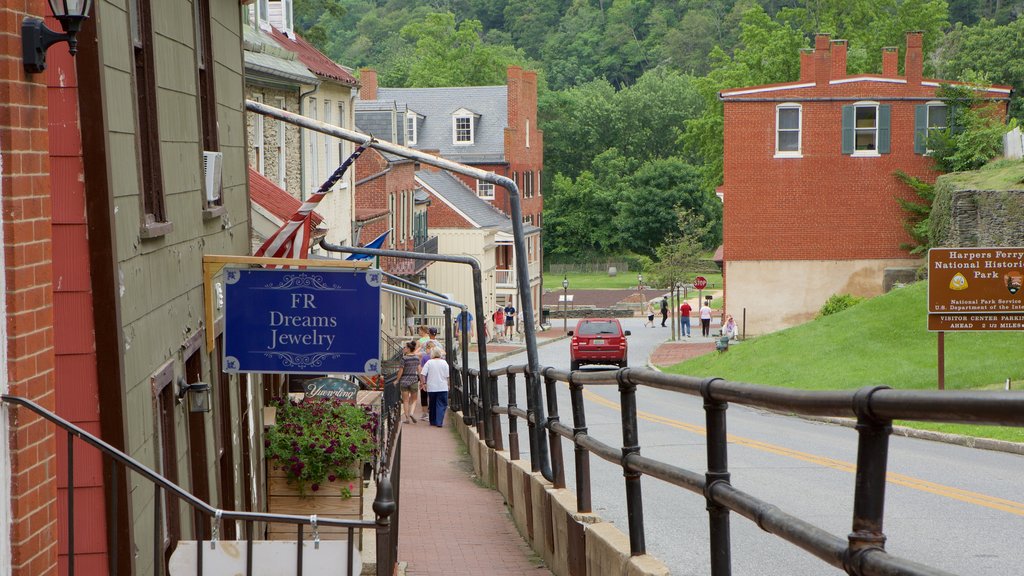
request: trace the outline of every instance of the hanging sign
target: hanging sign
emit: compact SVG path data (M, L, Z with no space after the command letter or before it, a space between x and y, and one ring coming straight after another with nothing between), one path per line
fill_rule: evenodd
M336 398L340 399L348 403L355 403L359 387L358 383L342 378L323 377L306 380L303 384L305 399Z
M224 372L321 374L328 373L369 375L379 373L380 293L381 271L372 269L353 270L319 269L294 270L225 268L225 275Z

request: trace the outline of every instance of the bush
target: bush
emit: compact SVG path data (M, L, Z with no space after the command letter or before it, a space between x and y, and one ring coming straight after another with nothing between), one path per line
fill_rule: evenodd
M852 307L864 300L864 298L856 297L849 294L832 294L819 310L818 318L823 317L837 313Z

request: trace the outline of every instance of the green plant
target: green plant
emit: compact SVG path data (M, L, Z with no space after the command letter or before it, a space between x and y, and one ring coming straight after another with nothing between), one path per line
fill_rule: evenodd
M864 300L864 298L855 297L849 294L834 294L828 298L819 311L818 318L828 316L842 311L852 307Z
M898 202L907 215L903 222L903 226L914 242L901 244L899 248L907 250L912 254L918 254L925 253L932 245L929 233L931 227L930 218L935 197L935 185L923 181L900 170L896 170L894 174L900 180L909 186L921 201L915 201L896 198Z
M276 424L267 432L264 444L267 458L273 462L274 468L284 471L289 482L296 484L303 494L307 488L318 492L322 483L355 478L361 472L355 464L370 460L377 452L376 436L378 425L378 416L370 407L347 404L336 398L306 400L300 403L284 398L276 398L272 404L276 409ZM342 497L351 497L351 492L342 487Z

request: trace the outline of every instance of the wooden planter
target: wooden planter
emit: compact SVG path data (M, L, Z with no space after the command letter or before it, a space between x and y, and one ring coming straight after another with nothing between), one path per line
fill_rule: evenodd
M300 493L298 487L289 483L284 470L273 470L273 462L268 462L267 467L268 513L289 514L307 516L315 514L320 518L362 519L363 502L362 479L359 473L351 480L328 482L321 483L318 491L312 491L307 487L304 495ZM297 540L297 528L292 524L269 523L267 529L267 540ZM347 540L347 529L321 526L319 532L321 540ZM351 498L341 497L341 488L351 486ZM312 529L307 526L304 532L304 539L312 538ZM360 530L354 530L356 542L360 542ZM363 466L359 465L355 468L361 472Z

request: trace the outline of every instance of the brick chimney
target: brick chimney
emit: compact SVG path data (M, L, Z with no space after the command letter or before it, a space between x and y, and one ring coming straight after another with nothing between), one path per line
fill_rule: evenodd
M831 41L831 75L830 79L838 79L845 78L847 74L847 41L838 39Z
M814 69L814 81L817 86L827 86L831 70L830 57L830 34L817 34L815 38Z
M923 37L922 32L918 31L908 32L906 38L907 44L904 67L905 67L905 75L908 85L920 85L922 78L923 57L922 53Z
M378 87L377 77L377 73L375 69L368 68L364 68L360 70L360 85L359 96L361 100L367 101L376 100Z
M802 48L800 51L800 74L799 81L803 83L812 82L814 81L814 50L810 48Z
M884 47L882 50L882 76L889 78L896 78L898 73L898 47Z

